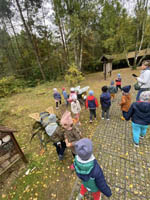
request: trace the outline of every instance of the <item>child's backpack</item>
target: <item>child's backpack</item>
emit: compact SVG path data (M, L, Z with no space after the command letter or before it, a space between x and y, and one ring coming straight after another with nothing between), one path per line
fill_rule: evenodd
M51 115L47 112L41 112L40 115L40 121L41 125L45 128L50 122L49 116Z

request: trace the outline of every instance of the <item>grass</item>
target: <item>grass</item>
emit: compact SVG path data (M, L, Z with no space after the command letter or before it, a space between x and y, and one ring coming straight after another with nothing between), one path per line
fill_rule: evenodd
M50 142L47 146L47 151L41 155L40 142L36 136L30 145L30 139L34 120L28 117L30 113L46 111L45 110L47 107L52 106L55 108L55 103L52 96L52 90L55 86L61 93L61 88L65 87L69 93L69 86L63 81L59 82L52 82L37 86L36 88L29 88L25 90L21 93L7 98L0 99L0 115L1 123L13 129L17 130L15 136L21 148L25 154L29 162L22 170L17 169L19 176L17 174L17 178L12 179L9 183L5 180L1 189L0 194L2 199L12 199L16 200L20 199L27 200L42 200L51 199L64 200L68 199L75 181L76 177L75 173L70 170L69 167L73 160L70 150L67 149L64 160L60 162L57 157L55 148ZM117 73L121 73L122 79L122 85L124 85L124 80L131 78L135 82L134 78L130 75L134 72L128 68L127 69L117 70L113 71L112 76L107 78L107 80L103 80L103 73L95 73L87 75L84 81L79 85L84 86L90 85L90 89L94 90L94 94L99 100L99 96L101 92L101 87L104 85L109 85L111 80L113 80L117 77ZM98 107L97 114L97 121L89 125L89 113L83 106L80 118L82 124L81 128L83 136L91 138L95 131L97 126L100 122L100 115L101 111ZM56 114L60 117L62 113L61 110L55 110ZM29 169L35 169L27 175L24 173ZM139 74L139 70L137 70L135 74ZM61 109L65 109L64 105ZM18 162L21 164L22 162Z

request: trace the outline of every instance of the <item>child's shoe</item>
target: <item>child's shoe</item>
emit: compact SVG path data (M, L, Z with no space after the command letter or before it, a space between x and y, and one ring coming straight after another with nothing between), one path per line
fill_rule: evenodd
M104 117L100 118L103 120L104 120Z
M121 120L125 121L124 120L126 119L122 116L121 115Z
M107 120L110 120L108 117Z
M74 165L73 163L70 167L71 170L75 170Z
M90 123L92 123L92 120L90 120Z
M80 192L76 198L76 200L82 200L83 199L83 195L81 195Z
M145 136L140 136L140 139L143 139L144 137Z
M59 107L56 107L56 109L59 109Z
M64 156L60 154L59 155L59 161L62 161Z
M134 142L134 146L136 147L140 147L138 146L140 145Z

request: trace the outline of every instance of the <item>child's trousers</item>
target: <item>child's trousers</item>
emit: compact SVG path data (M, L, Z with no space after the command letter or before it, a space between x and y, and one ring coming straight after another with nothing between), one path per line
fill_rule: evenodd
M99 200L101 195L100 191L96 192L92 192L93 199L95 200ZM80 194L84 196L84 194L88 191L84 186L83 184L81 185Z
M139 140L140 136L145 136L146 134L146 130L147 132L148 125L143 125L137 124L133 122L132 123L132 127L133 137L133 141L137 144L139 144Z
M91 121L94 115L94 118L96 118L96 109L89 109L90 113L90 119Z

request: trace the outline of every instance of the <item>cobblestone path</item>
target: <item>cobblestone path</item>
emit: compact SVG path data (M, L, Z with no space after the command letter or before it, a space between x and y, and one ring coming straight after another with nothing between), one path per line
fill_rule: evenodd
M148 130L146 137L142 140L140 140L140 147L138 148L133 146L132 140L131 121L127 122L120 119L121 112L118 104L120 100L121 96L121 92L118 93L116 100L112 103L110 115L110 121L104 120L100 120L100 123L92 139L94 148L94 154L103 170L105 176L108 183L112 190L112 197L108 198L102 195L102 200L110 199L111 200L150 200L150 130ZM69 200L74 200L80 189L81 182L77 179L75 183L71 194ZM84 200L92 200L91 194L86 194Z

